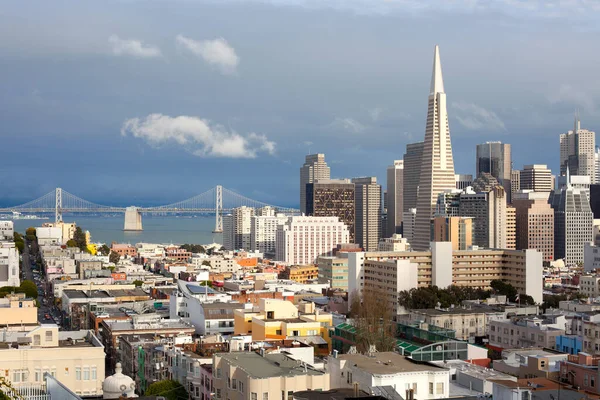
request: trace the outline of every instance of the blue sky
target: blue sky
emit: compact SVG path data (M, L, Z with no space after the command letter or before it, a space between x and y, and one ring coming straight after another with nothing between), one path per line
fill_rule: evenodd
M558 134L571 128L574 110L579 109L583 127L594 130L600 122L597 107L599 92L597 38L598 3L584 0L543 1L509 0L486 1L470 0L242 0L66 1L9 1L0 4L0 156L0 203L7 205L35 198L58 186L94 202L119 205L167 204L199 193L219 184L258 200L281 205L298 205L298 170L308 152L324 152L335 177L376 176L384 183L385 167L403 156L405 144L423 139L434 44L440 44L456 173L473 173L475 144L496 139L513 145L513 164L546 163L555 171L558 164Z

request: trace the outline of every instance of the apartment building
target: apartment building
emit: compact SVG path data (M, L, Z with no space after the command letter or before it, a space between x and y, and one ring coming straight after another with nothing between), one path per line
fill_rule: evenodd
M0 242L0 287L5 286L20 286L19 267L19 255L18 250L15 246L14 242Z
M452 242L452 250L468 250L473 244L473 219L470 217L453 217L437 216L432 219L432 231L433 235L432 240L435 242Z
M411 321L421 321L433 326L437 326L456 331L456 338L462 340L472 340L476 337L482 337L488 334L488 328L491 321L506 321L506 312L501 311L461 308L450 308L448 309L418 309L409 311L409 317Z
M10 294L4 298L0 298L0 329L13 330L19 330L25 327L35 327L38 323L38 318L37 313L38 309L36 306L35 299L27 298L24 293L17 293L15 294Z
M546 378L555 380L559 380L559 362L567 360L568 355L560 352L542 348L529 348L525 349L518 349L504 350L502 353L502 360L493 360L493 370L505 373L521 378Z
M14 225L13 221L0 221L0 241L5 241L3 240L12 241L14 238Z
M587 296L587 297L596 298L600 296L600 276L594 274L589 275L581 275L579 279L579 292Z
M112 243L111 247L111 251L116 253L123 257L127 256L132 257L137 257L137 247L133 246L134 245L126 244Z
M261 355L254 352L233 352L231 353L218 353L213 356L213 381L215 399L240 400L270 400L293 400L293 393L298 391L309 390L325 391L330 389L330 379L328 373L319 371L308 365L302 364L295 359L285 354L267 354Z
M282 279L291 280L296 282L305 284L310 283L318 279L319 271L318 266L314 265L307 265L303 266L287 266L284 270L279 273L279 278Z
M362 178L353 178L352 182L355 188L355 196L354 200L355 206L355 242L367 251L371 251L376 250L381 236L381 187L377 182L376 177L364 177Z
M287 221L288 217L282 214L272 215L256 215L251 217L251 243L250 250L261 252L259 253L275 255L276 243L277 227L283 224Z
M408 290L414 287L422 287L435 285L439 287L446 287L453 284L457 285L488 288L492 280L499 279L511 284L521 293L531 295L537 303L542 301L542 254L536 250L520 250L478 249L462 251L453 251L451 242L432 242L430 251L415 252L383 252L349 253L349 280L348 290L350 294L368 288L388 298L393 309L397 309L397 294L399 290Z
M42 385L44 381L44 374L49 373L73 392L83 397L96 396L102 395L102 385L105 375L104 364L105 358L104 347L96 337L89 331L59 331L58 326L51 324L45 324L23 331L5 332L0 338L0 358L3 375L14 388L31 385Z
M348 257L339 258L341 257L326 256L317 258L318 274L318 282L322 284L330 284L330 288L336 289L347 290L348 286Z
M410 245L407 239L400 234L394 234L389 237L380 239L377 251L410 251Z
M561 315L546 315L543 319L538 317L518 317L511 320L501 321L493 321L490 323L489 338L489 345L498 349L539 347L552 349L556 349L556 338L565 334L565 330L567 326L567 321L565 317Z
M536 249L542 252L544 261L554 261L554 211L548 202L549 192L534 192L530 190L517 192L513 194L513 205L516 211L516 249Z

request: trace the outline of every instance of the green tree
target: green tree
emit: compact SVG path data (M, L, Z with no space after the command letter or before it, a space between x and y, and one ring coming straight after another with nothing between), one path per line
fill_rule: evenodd
M112 250L109 256L109 261L112 263L117 264L120 258L120 255L117 253L113 251Z
M146 396L150 396L152 395L165 397L168 400L188 399L188 394L184 386L182 386L179 382L172 380L164 380L150 384L144 394Z
M132 283L137 287L141 287L143 285L143 281L139 280L134 280Z
M71 239L67 241L66 246L71 248L74 247L79 247L76 241L72 239Z
M14 236L13 241L14 239L15 246L18 250L20 254L23 252L25 244L23 239L22 235L17 232L14 232Z
M26 229L26 235L35 236L36 236L36 229L34 227L30 227Z
M87 243L85 234L81 228L82 227L76 227L76 228L73 239L76 243L78 248L82 251L86 251L87 249Z
M514 300L518 292L516 288L510 284L499 280L493 280L490 282L490 286L496 294L501 295L506 295L510 300Z
M105 256L110 254L110 248L105 244L103 244L98 250L98 252Z
M38 290L36 285L33 281L29 280L25 280L21 283L20 287L26 295L27 297L31 297L32 298L37 299L38 295Z
M210 268L211 264L208 260L204 260L201 265L205 266L209 266Z

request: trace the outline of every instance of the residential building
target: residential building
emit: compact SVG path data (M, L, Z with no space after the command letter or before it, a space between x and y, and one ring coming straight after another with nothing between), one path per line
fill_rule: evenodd
M456 189L463 190L467 188L468 187L473 185L473 175L469 174L455 174Z
M20 267L19 254L14 242L8 242L0 242L0 287L7 286L13 286L17 287L20 286L20 274L19 276Z
M597 244L593 243L584 243L584 271L588 272L596 269L600 269L600 248ZM581 280L580 283L581 286Z
M575 188L569 185L567 187L559 191L551 193L550 199L554 213L554 252L555 259L564 259L567 266L571 266L584 261L584 245L593 241L593 214L590 207L589 198L589 192L585 189Z
M317 217L336 217L348 227L349 239L351 243L355 243L355 219L356 215L355 200L355 186L351 181L346 179L332 180L324 180L320 179L315 182L306 184L306 215ZM376 207L380 208L380 202Z
M512 201L512 196L517 192L521 190L520 179L520 170L512 170L511 173L511 199Z
M417 205L417 195L419 190L420 178L424 145L424 142L418 142L414 143L406 144L406 151L403 158L404 163L403 180L403 222L404 220L404 213L409 211L411 209L416 209Z
M439 47L435 46L433 68L428 104L428 110L423 155L418 191L416 219L414 237L411 243L412 247L417 250L427 250L430 242L430 220L434 214L438 195L443 191L455 188L454 169L452 150L446 105L446 96L444 89L439 51Z
M476 148L476 176L479 177L484 173L488 173L495 178L504 189L507 196L507 201L510 205L511 199L511 170L511 145L498 142L487 142L482 144L478 144Z
M600 277L596 274L588 274L579 276L579 292L585 295L590 298L596 298L600 296Z
M39 246L54 245L63 245L66 241L63 242L63 231L61 227L36 227L36 235L38 242Z
M335 354L328 357L327 362L327 370L330 375L331 387L342 388L352 388L356 382L359 388L370 393L375 392L377 388L384 386L390 386L399 394L405 395L405 390L412 390L412 397L420 399L440 399L449 397L450 375L450 370L429 362L418 362L394 352L375 352L371 354Z
M566 171L569 169L571 174L588 176L593 184L596 180L595 143L595 132L580 128L580 119L576 116L573 130L567 132L560 135L560 171L561 175L566 175Z
M556 348L556 338L565 334L565 330L567 325L567 321L565 317L561 315L546 315L545 318L531 317L516 317L511 320L501 321L491 321L489 328L489 346L498 349L504 349L527 348L536 347L554 349Z
M22 329L26 326L37 326L38 322L36 299L27 298L24 293L16 293L14 294L10 294L3 298L0 298L0 329L14 330L15 328L19 330Z
M454 330L456 339L461 340L472 340L477 337L483 337L488 334L490 321L502 321L506 320L506 311L498 310L456 307L447 309L438 308L436 309L415 309L409 311L409 319L416 322L421 321L427 325Z
M432 241L437 242L452 242L452 250L468 250L473 245L472 238L472 217L448 217L438 216L433 218L432 223Z
M510 205L506 205L506 249L516 249L516 208Z
M537 303L542 301L542 254L536 250L530 249L524 250L478 249L462 251L453 251L451 242L431 242L431 251L348 253L349 264L348 293L352 293L367 288L388 298L393 309L397 310L397 294L399 290L431 286L446 287L453 284L467 286L488 288L492 280L499 279L513 285L519 293L531 295Z
M242 400L250 399L255 400L261 399L266 400L293 400L293 393L305 390L322 391L330 390L330 378L328 373L316 370L311 366L298 362L295 358L282 353L261 355L254 352L232 352L230 353L218 353L213 356L213 381L215 399Z
M523 170L520 171L520 183L519 190L532 190L536 192L551 192L554 188L552 181L552 175L550 169L548 169L546 165L538 164L531 165L525 165Z
M276 248L276 239L277 227L283 224L287 221L288 217L282 214L278 214L276 215L256 215L251 217L251 245L250 250L273 256Z
M402 231L402 222L404 191L404 160L394 160L393 164L387 168L387 188L385 200L386 200L387 218L387 224L385 237L389 237Z
M334 250L338 244L348 243L350 240L348 226L337 217L294 216L289 218L284 225L279 225L277 230L276 251L276 260L284 262L290 265L302 265L313 264L319 256L328 255L332 255Z
M58 325L50 324L44 324L22 331L5 332L0 337L0 358L3 375L13 387L17 388L32 385L42 385L44 381L44 375L49 374L58 380L71 391L83 397L97 396L102 395L102 385L105 375L104 365L105 359L104 348L98 339L89 331L59 331Z
M516 211L516 249L535 249L540 251L543 255L544 261L554 261L554 212L551 206L548 202L549 192L535 192L527 190L513 194L513 205Z
M165 249L165 258L172 260L184 262L188 262L192 257L192 253L189 251L178 246L166 246Z
M300 207L301 213L306 214L306 185L320 179L330 179L330 168L325 161L325 154L313 154L305 156L305 163L300 169Z
M568 398L573 399L580 399L582 394L576 390L570 390L567 384L561 383L544 378L530 378L526 379L519 379L516 381L491 379L493 386L492 393L488 394L495 400L517 400L534 399L553 400L561 396L562 399Z
M377 251L410 251L410 244L406 238L399 234L395 234L388 238L382 238L379 243Z
M318 274L318 282L330 284L331 289L347 290L348 286L348 257L343 257L326 256L317 258Z
M14 238L14 225L13 221L0 221L0 241L5 241L3 240L12 241Z
M403 213L403 235L410 244L414 238L414 234L416 219L416 208L412 208L407 211Z
M542 348L530 348L525 349L518 349L504 350L502 353L502 360L493 360L493 370L512 375L522 379L525 378L534 378L538 377L559 380L560 370L560 366L559 362L567 360L568 355L560 352ZM560 350L557 346L557 350Z
M127 256L132 257L137 257L137 247L129 244L126 244L112 243L111 247L111 251L116 253L123 257Z
M223 245L228 250L251 250L251 240L252 218L255 214L255 209L247 206L241 206L243 207L234 208L231 214L223 217Z
M595 394L600 394L600 390L598 387L600 377L599 372L600 355L587 352L581 352L576 355L569 355L567 361L560 361L560 378L573 386Z
M319 271L318 267L315 265L305 265L303 266L286 266L283 271L279 272L279 279L291 280L295 282L302 283L310 283L318 279Z
M355 242L359 244L364 250L376 250L378 245L381 234L381 187L377 182L376 177L366 177L362 178L353 178L352 183L354 184L355 196Z

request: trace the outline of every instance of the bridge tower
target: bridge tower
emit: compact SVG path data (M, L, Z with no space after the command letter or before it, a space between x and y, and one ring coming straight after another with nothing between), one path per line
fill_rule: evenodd
M212 233L222 233L223 231L222 212L223 208L222 187L221 185L217 185L215 189L215 215L216 213L215 229Z
M62 189L60 188L56 188L55 191L55 223L61 222L63 221L62 214Z

